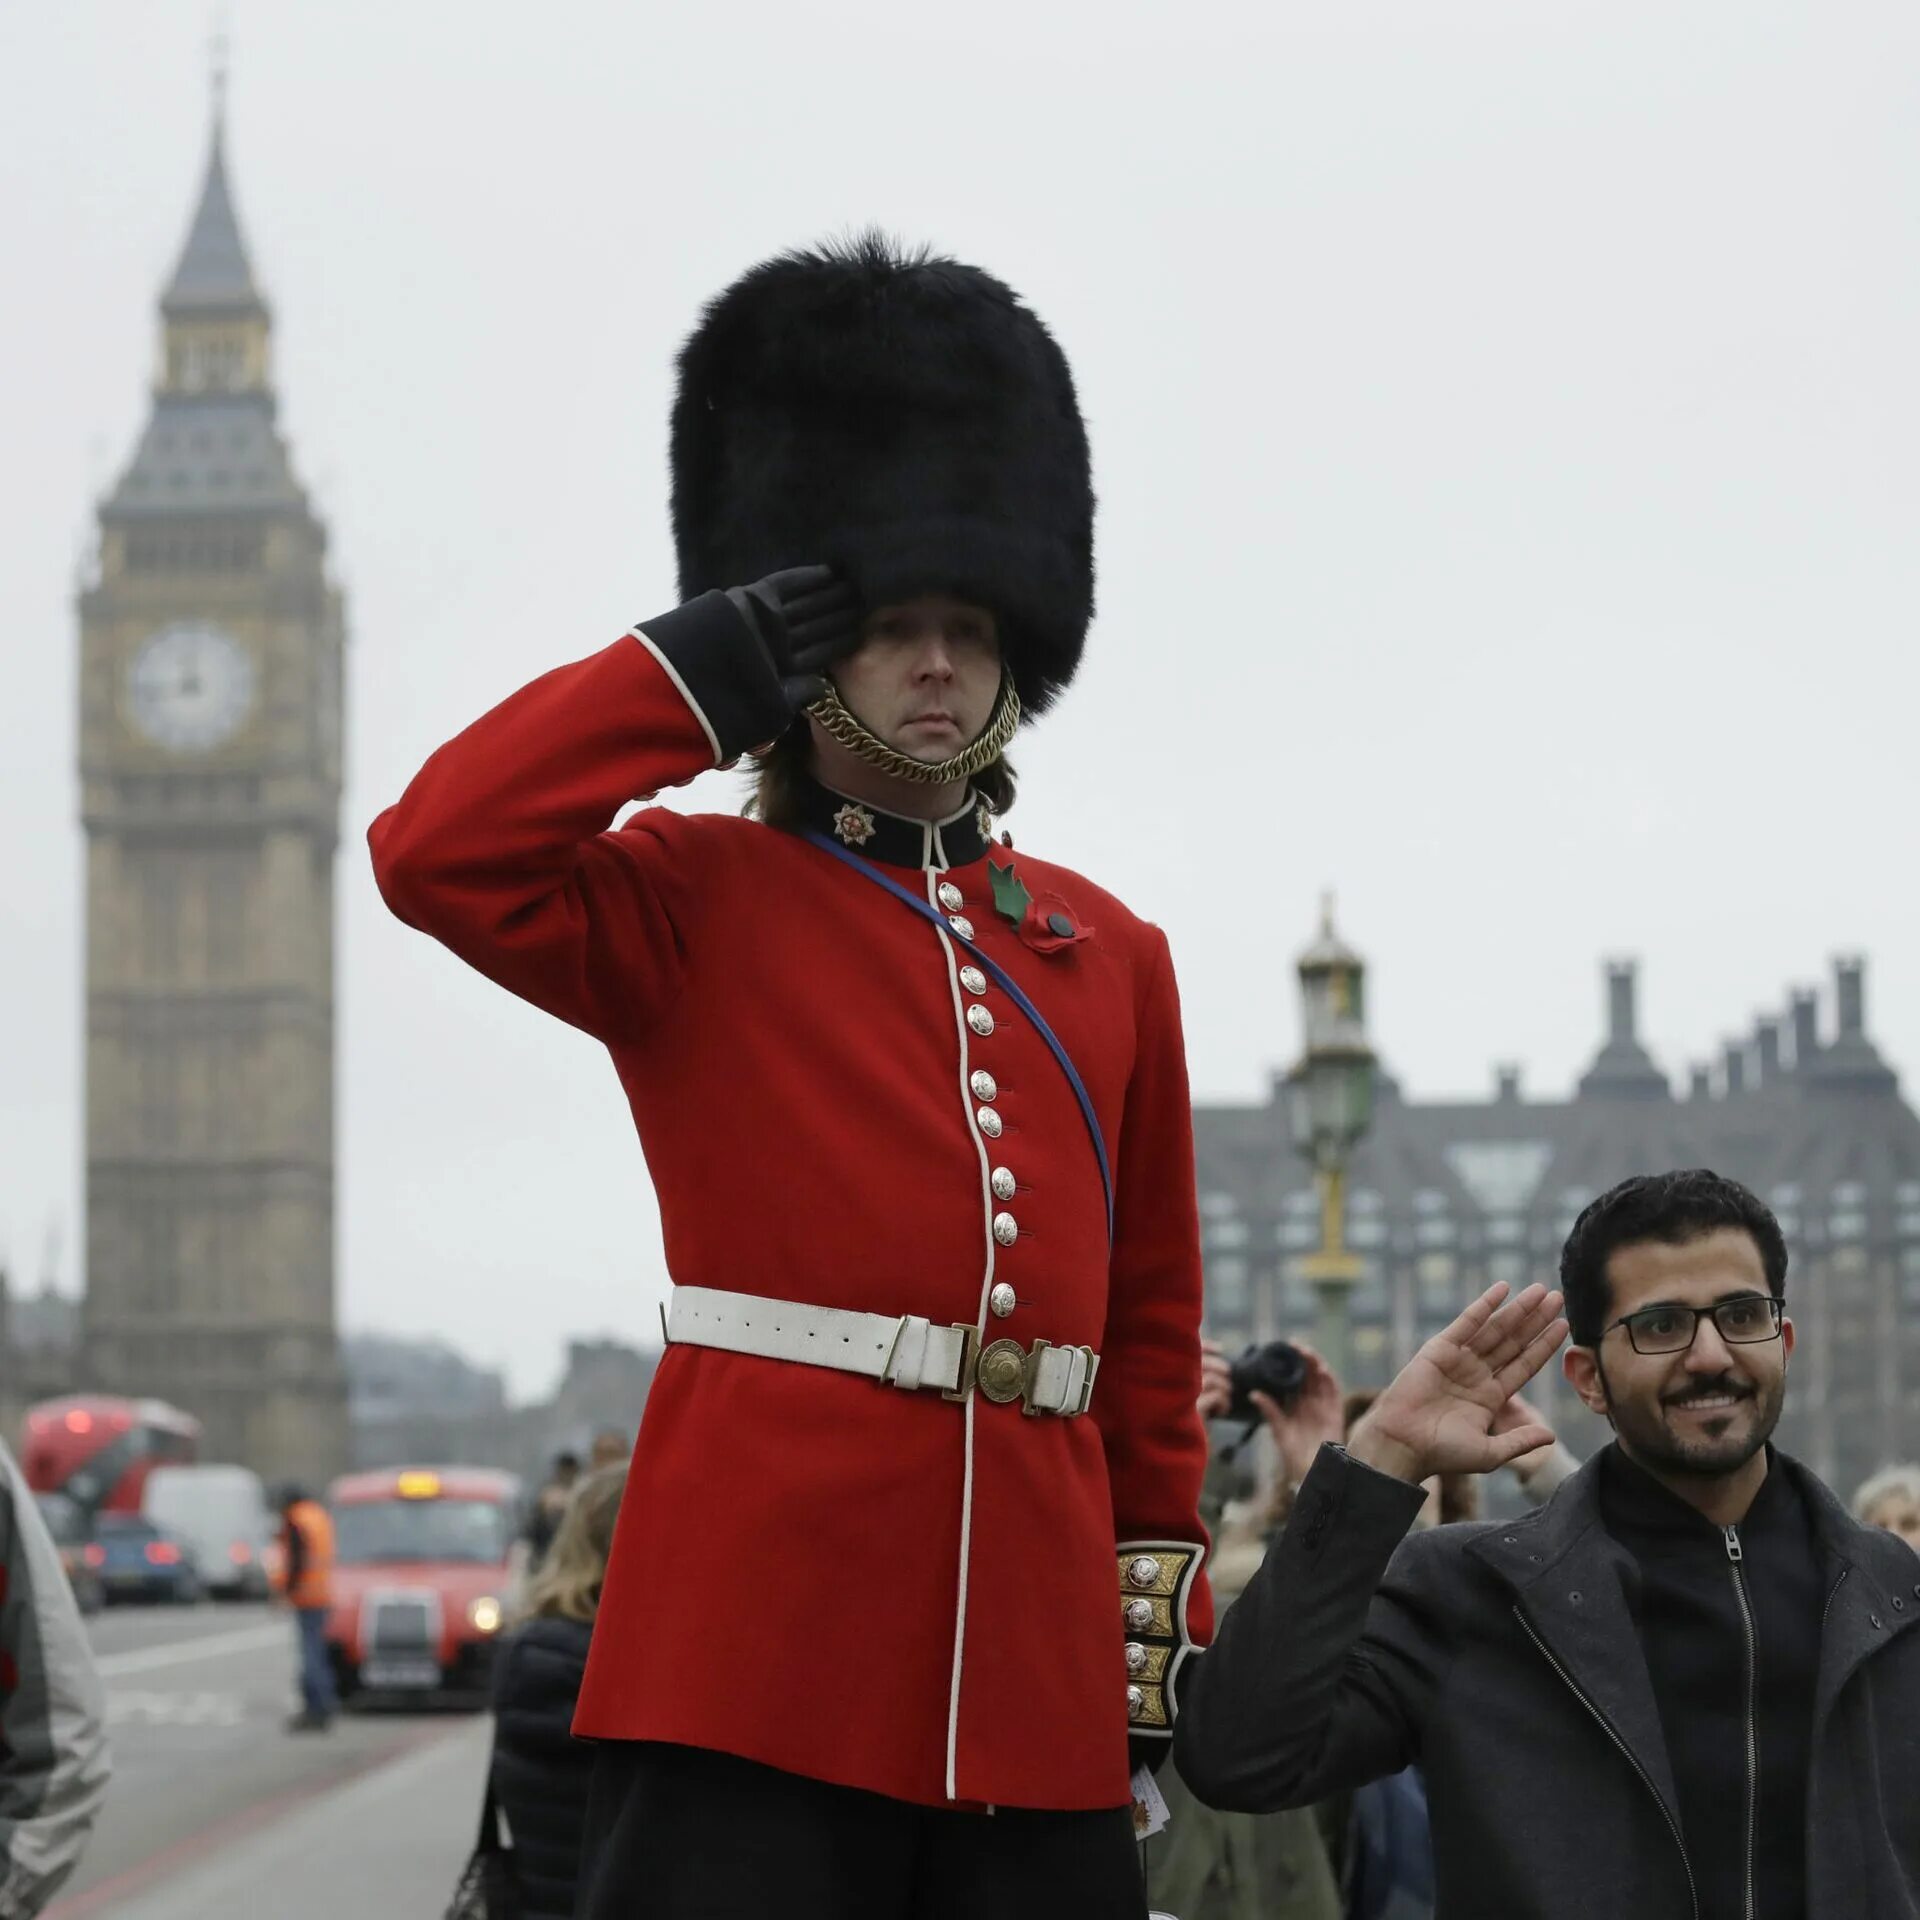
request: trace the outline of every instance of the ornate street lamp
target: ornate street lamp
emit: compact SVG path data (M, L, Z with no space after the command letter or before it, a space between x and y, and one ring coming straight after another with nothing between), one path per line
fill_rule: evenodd
M1319 1307L1316 1336L1321 1352L1345 1385L1351 1378L1348 1292L1362 1274L1362 1262L1344 1245L1345 1171L1352 1149L1368 1127L1373 1104L1375 1057L1366 1039L1364 1019L1364 961L1334 932L1332 898L1323 898L1321 934L1299 959L1305 1051L1287 1080L1293 1145L1313 1165L1321 1209L1321 1246L1302 1263L1302 1271L1315 1287Z

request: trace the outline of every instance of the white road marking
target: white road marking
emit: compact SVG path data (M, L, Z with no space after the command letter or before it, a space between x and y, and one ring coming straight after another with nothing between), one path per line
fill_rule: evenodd
M107 1697L109 1725L136 1723L158 1726L200 1726L233 1727L241 1724L245 1716L239 1695L221 1692L192 1692L110 1691Z
M292 1620L237 1631L99 1657L94 1664L99 1674L106 1678L229 1655L279 1645L289 1650L290 1658L296 1641Z

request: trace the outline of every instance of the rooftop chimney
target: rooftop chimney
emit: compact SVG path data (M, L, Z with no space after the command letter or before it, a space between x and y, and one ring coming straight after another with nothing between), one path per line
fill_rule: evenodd
M1694 1101L1705 1101L1711 1098L1711 1070L1709 1065L1697 1063L1690 1068L1688 1098Z
M1795 1071L1800 1071L1809 1066L1819 1052L1816 994L1810 990L1795 990L1790 997L1791 1020L1793 1035Z
M1516 1063L1501 1063L1496 1068L1496 1099L1501 1104L1514 1104L1520 1101L1521 1069Z
M1671 1099L1671 1088L1636 1036L1636 962L1629 959L1606 962L1605 973L1607 996L1607 1037L1586 1074L1581 1079L1578 1090L1581 1097L1602 1096L1642 1099Z
M1744 1093L1746 1086L1746 1060L1745 1043L1731 1040L1724 1043L1723 1056L1724 1090L1729 1097Z
M1865 1031L1864 1010L1864 958L1859 956L1839 956L1834 962L1838 1007L1838 1029L1842 1040L1863 1036Z
M1754 1035L1757 1067L1756 1084L1762 1086L1770 1085L1779 1077L1781 1069L1781 1035L1779 1022L1772 1018L1761 1018L1756 1021Z
M1837 1031L1831 1043L1815 1051L1811 1064L1812 1078L1824 1090L1886 1095L1897 1091L1898 1078L1882 1059L1867 1034L1865 1016L1865 957L1855 954L1837 956L1833 962L1837 1005Z
M1630 960L1608 962L1606 968L1609 1010L1609 1026L1608 1037L1610 1044L1630 1044L1635 1040L1636 1012L1635 1005L1636 963Z

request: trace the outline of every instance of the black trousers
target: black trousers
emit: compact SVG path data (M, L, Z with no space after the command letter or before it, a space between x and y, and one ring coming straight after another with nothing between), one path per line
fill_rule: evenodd
M922 1806L798 1776L719 1752L650 1742L613 1741L597 1747L582 1849L576 1920L1145 1920L1147 1910L1129 1810L963 1812Z

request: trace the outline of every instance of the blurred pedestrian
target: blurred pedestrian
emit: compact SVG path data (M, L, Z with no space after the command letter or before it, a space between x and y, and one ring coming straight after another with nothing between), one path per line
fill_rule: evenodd
M1697 1168L1621 1182L1580 1213L1561 1255L1561 1293L1493 1286L1415 1354L1342 1448L1323 1445L1301 1488L1291 1524L1188 1679L1176 1754L1195 1790L1217 1804L1256 1809L1296 1804L1422 1763L1442 1911L1584 1920L1805 1920L1805 1915L1911 1915L1920 1878L1920 1762L1912 1709L1920 1694L1920 1582L1906 1546L1855 1521L1816 1477L1773 1446L1796 1332L1783 1311L1788 1249L1774 1214L1740 1183ZM1512 1520L1410 1533L1429 1475L1494 1470L1551 1441L1543 1425L1501 1416L1571 1332L1562 1372L1616 1436L1539 1510Z
M603 1468L582 1480L571 1494L547 1554L526 1593L524 1618L497 1650L493 1682L495 1729L491 1775L496 1800L509 1828L525 1920L571 1920L594 1748L570 1733L627 1472L624 1464Z
M580 1476L579 1456L569 1450L555 1454L549 1477L534 1496L523 1533L528 1549L527 1572L537 1570L560 1525L570 1498Z
M103 1802L110 1770L103 1694L89 1643L59 1553L12 1454L0 1442L0 1920L28 1920L41 1912L78 1865Z
M291 1482L281 1489L278 1505L281 1516L278 1592L295 1616L297 1626L298 1675L302 1705L287 1723L290 1732L326 1731L338 1709L337 1693L324 1631L332 1602L333 1524L326 1508L299 1485Z
M623 1428L607 1427L594 1434L590 1450L589 1471L598 1471L611 1466L628 1466L634 1445L631 1437Z
M1898 1464L1885 1467L1862 1484L1855 1496L1852 1512L1864 1523L1894 1534L1920 1553L1920 1465Z

